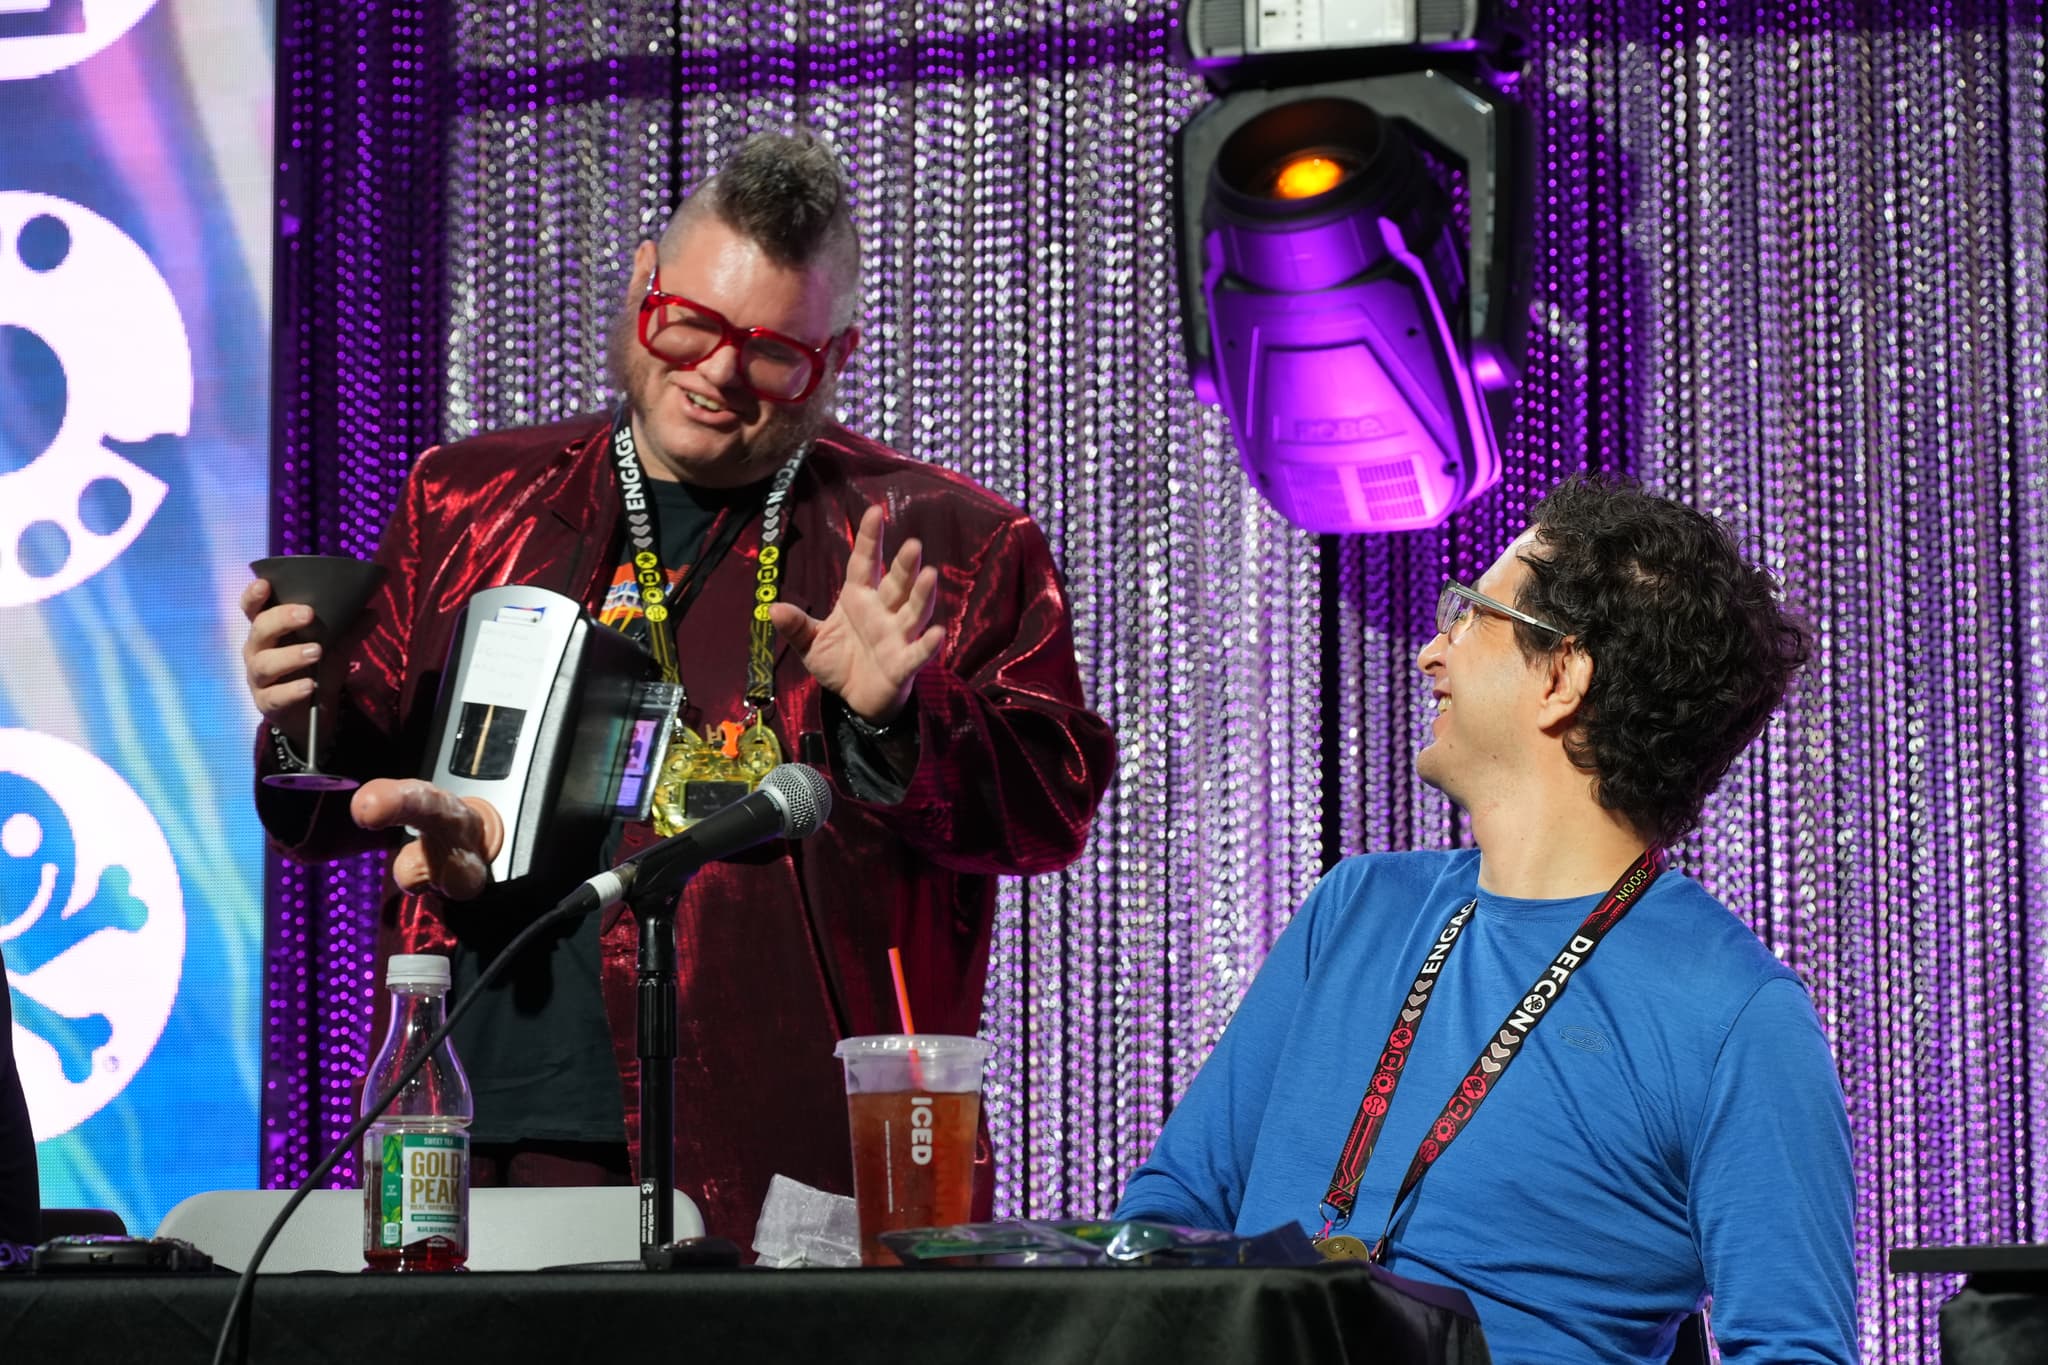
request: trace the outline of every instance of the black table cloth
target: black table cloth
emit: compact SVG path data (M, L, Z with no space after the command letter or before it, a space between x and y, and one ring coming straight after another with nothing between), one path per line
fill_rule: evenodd
M1489 1365L1479 1325L1442 1293L1355 1263L1284 1269L1019 1269L481 1273L436 1276L292 1275L259 1277L249 1360L292 1365L371 1365L380 1360L491 1360L496 1365L602 1361L938 1361L987 1362L1273 1360L1419 1365ZM169 1365L208 1362L234 1286L231 1275L0 1276L0 1353L7 1361Z

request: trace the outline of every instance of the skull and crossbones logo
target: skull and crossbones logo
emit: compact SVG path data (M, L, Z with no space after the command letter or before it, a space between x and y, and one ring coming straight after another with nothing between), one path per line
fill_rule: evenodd
M182 973L185 933L181 888L167 842L139 796L98 758L53 737L26 730L0 729L0 944L13 1011L15 1051L39 1142L70 1130L119 1093L150 1053L167 1021Z
M194 378L188 336L171 290L142 250L112 223L66 200L23 191L0 191L0 369L37 379L17 401L0 445L0 607L44 600L79 584L112 563L140 534L168 492L164 482L113 447L188 432L194 404Z
M157 0L0 0L0 80L33 78L77 64L104 50L127 32L153 7Z

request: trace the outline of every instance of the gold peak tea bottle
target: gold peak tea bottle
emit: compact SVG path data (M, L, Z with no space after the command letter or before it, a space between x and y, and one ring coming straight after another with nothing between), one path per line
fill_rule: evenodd
M365 1200L364 1251L367 1268L374 1271L449 1271L462 1269L468 1255L469 1145L467 1130L474 1113L468 1081L450 1043L445 1039L366 1133L362 1161ZM364 1085L364 1110L419 1054L444 1019L451 972L448 959L437 955L393 955L386 970L392 1010L383 1045Z

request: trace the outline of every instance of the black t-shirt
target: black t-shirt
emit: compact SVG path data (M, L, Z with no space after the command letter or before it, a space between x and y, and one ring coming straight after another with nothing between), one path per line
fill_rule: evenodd
M616 1058L600 985L600 916L585 915L555 938L532 945L465 1017L456 1033L456 1048L470 1081L475 1101L474 1142L501 1143L522 1140L622 1142L626 1123ZM663 562L673 582L701 553L719 510L762 502L765 484L736 490L707 490L650 479L645 482L653 501ZM455 998L472 988L491 958L526 921L480 923L490 912L483 908L464 928L453 966ZM646 644L648 627L641 612L628 550L622 550L613 585L598 615L605 624ZM615 827L603 853L608 865L620 833Z

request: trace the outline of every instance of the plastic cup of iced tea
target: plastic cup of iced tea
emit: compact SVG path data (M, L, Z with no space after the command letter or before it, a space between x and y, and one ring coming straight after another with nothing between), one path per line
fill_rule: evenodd
M927 1034L857 1036L840 1041L834 1051L844 1064L863 1265L893 1265L899 1262L877 1239L885 1230L965 1224L971 1213L973 1165L983 1067L992 1046L978 1038Z

